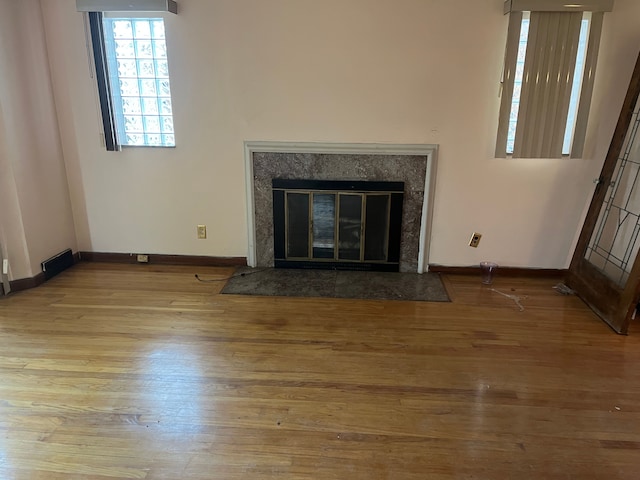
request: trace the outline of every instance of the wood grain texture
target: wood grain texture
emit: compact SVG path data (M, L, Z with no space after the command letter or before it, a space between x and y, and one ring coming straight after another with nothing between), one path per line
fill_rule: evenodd
M80 263L39 287L0 299L0 478L16 480L107 479L555 479L637 479L640 468L640 340L634 323L629 337L617 336L576 297L559 295L551 288L558 279L497 278L492 286L481 286L478 276L444 275L452 303L234 296L217 294L224 282L200 283L193 277L222 280L234 272L232 268ZM525 311L499 292L519 297Z

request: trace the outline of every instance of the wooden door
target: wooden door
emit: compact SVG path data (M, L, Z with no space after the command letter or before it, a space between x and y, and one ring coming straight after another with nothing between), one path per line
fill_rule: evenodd
M639 56L601 174L568 272L567 283L594 311L618 333L626 334L640 296L640 264L638 252L640 248L640 122L638 97L640 92L640 60Z

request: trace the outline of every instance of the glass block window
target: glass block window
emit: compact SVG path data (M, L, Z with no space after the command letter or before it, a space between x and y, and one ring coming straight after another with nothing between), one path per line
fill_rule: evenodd
M165 38L164 20L160 18L119 18L103 17L103 26L106 62L111 93L113 115L115 124L116 136L120 145L135 146L153 146L174 147L175 143L167 52Z

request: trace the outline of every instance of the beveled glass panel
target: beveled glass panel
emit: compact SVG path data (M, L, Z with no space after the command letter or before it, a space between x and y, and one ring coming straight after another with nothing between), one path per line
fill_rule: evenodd
M313 193L313 258L329 259L333 259L335 255L335 240L336 194L327 194Z
M626 138L604 201L584 258L619 286L624 287L634 263L640 247L640 136L638 132L640 125L640 118L637 103Z
M364 261L387 261L389 220L390 194L366 194L365 226L364 249Z
M287 245L286 258L309 258L309 194L305 193L296 193L288 192L286 197L287 201L286 221L287 227Z
M361 248L362 208L362 194L339 194L339 201L338 253L338 260L360 260Z

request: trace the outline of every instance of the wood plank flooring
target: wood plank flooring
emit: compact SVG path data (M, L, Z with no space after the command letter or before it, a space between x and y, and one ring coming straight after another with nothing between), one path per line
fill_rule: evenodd
M444 280L453 303L431 303L218 295L223 282L201 283L194 278L224 279L233 269L81 263L38 288L0 299L0 474L1 480L138 479L640 479L640 331L634 323L629 337L617 336L576 297L558 295L552 288L558 279L498 278L492 287L482 286L474 276L446 276ZM513 300L493 290L521 298L522 312Z

